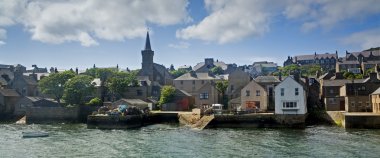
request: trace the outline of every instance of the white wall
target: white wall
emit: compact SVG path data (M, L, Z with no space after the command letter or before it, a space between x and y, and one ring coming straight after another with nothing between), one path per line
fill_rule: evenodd
M303 114L307 113L306 100L306 93L302 86L292 78L291 77L287 77L287 78L280 83L280 84L275 87L275 113L278 114ZM297 108L293 108L290 110L284 110L283 106L283 102L297 102ZM297 97L295 94L295 88L299 88L299 93ZM284 96L281 96L281 88L284 88ZM287 109L289 108L284 108Z

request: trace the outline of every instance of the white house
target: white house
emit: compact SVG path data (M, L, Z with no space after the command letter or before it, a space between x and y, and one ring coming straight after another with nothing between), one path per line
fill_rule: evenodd
M307 112L307 96L306 92L304 88L300 83L295 80L293 76L288 76L290 77L285 78L282 82L275 87L275 114L306 114Z

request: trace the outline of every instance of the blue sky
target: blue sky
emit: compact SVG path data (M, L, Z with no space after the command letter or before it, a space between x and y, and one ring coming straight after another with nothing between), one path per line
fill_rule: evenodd
M331 52L338 50L340 56L344 55L345 50L356 51L380 46L380 5L378 0L330 0L310 1L288 0L279 1L271 0L191 0L116 0L112 1L92 0L62 0L58 1L40 0L1 0L0 5L0 64L21 64L30 68L33 63L43 67L57 67L61 69L77 68L84 69L95 64L99 67L109 67L118 65L122 68L136 69L141 67L141 50L144 46L146 30L150 29L152 48L155 52L154 61L168 67L171 63L176 67L183 65L194 65L209 57L229 63L235 63L239 65L251 64L255 61L267 60L277 62L280 66L288 55L294 55Z

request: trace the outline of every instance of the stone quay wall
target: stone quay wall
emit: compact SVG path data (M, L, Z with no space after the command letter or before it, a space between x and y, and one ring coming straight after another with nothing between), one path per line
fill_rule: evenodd
M41 123L60 122L77 122L79 117L80 109L79 107L28 107L26 111L26 123L30 124L31 123Z

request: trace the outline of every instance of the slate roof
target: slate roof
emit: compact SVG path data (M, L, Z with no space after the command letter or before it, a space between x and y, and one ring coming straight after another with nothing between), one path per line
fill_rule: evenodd
M175 79L176 80L213 80L217 79L215 80L222 79L219 76L211 75L208 73L194 73L196 72L192 73L195 75L191 75L191 72L190 72L188 73L187 73Z
M369 57L371 53L371 51L364 51L360 52L355 52L349 53L351 54L357 57L357 56L361 54L362 55L365 57ZM380 50L373 50L372 53L373 56L380 56ZM347 54L348 57L350 55L348 54Z
M153 66L155 70L156 68L156 71L166 78L172 79L173 78L166 68L165 67L165 66L158 64L154 63Z
M323 82L323 86L342 86L346 84L347 83L352 83L352 80L348 79L338 79L334 80L324 80ZM366 79L356 79L355 78L354 83L361 83Z
M0 64L0 68L3 69L8 69L13 65L8 65Z
M31 76L23 76L23 78L28 85L37 85L37 81Z
M278 78L277 76L259 76L254 79L255 81L255 82L259 83L270 82L276 82L274 83L279 82L277 83L281 82Z
M20 96L16 91L15 89L0 89L0 94L4 96L15 97Z
M372 93L373 94L380 94L380 88L379 88Z
M180 66L176 69L188 69L192 66L185 65L181 65L183 66Z
M295 59L300 60L309 60L320 59L324 58L322 59L331 58L329 59L334 58L336 58L337 57L335 53L331 54L330 53L326 53L324 54L318 54L314 55L316 54L308 55L299 55L294 57L293 59L295 62Z
M212 63L216 66L217 66L221 67L224 71L225 70L228 68L228 65L223 62L219 61L215 62ZM205 64L205 62L201 62L199 63L193 67L194 72L195 71L204 66Z

